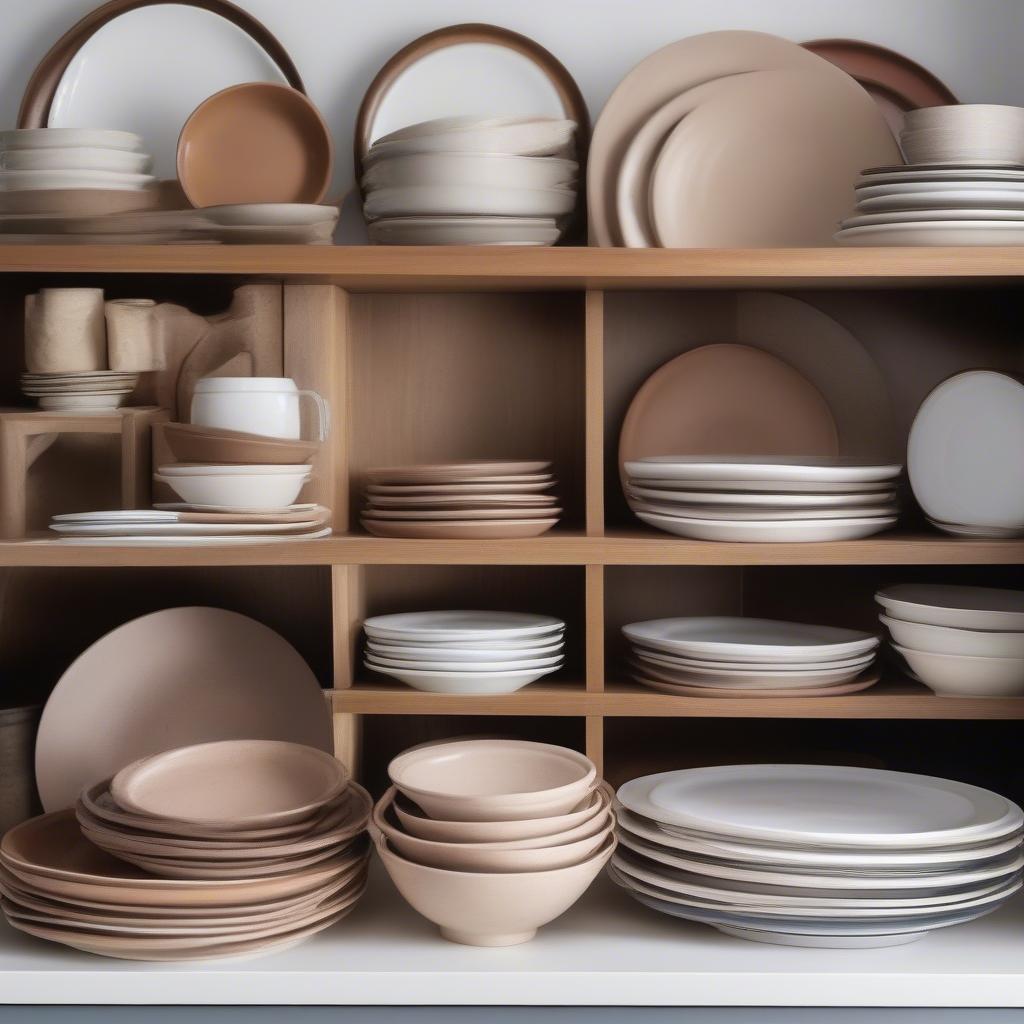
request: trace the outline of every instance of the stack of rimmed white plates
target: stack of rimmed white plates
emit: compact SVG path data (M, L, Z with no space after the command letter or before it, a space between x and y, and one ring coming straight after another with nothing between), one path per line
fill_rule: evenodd
M817 542L859 539L889 528L897 523L896 482L901 465L870 465L858 460L820 457L660 456L625 462L625 493L631 508L643 522L679 536L716 541L767 542Z
M353 908L364 889L369 848L365 832L372 801L330 754L297 744L242 739L178 749L129 765L108 782L86 788L76 808L34 818L8 832L0 846L0 887L5 912L12 926L35 936L102 955L139 960L194 960L253 954L292 945L336 922Z
M905 944L937 929L964 923L996 910L1020 888L1022 809L998 794L954 781L875 769L805 765L747 765L692 769L653 775L627 782L618 792L620 845L609 869L615 881L650 908L688 920L705 923L735 937L793 946L872 947Z
M364 209L371 241L380 244L478 244L551 245L559 239L562 221L576 206L578 164L572 158L575 122L553 118L496 118L454 117L431 120L403 128L374 141L366 156L363 179Z
M622 627L625 637L632 646L631 673L636 682L658 691L683 696L710 697L813 697L838 696L863 690L877 682L878 674L871 669L880 640L873 635L853 630L743 617L689 617L639 622Z
M138 385L138 372L103 370L54 373L24 373L21 377L21 390L26 396L36 398L42 409L54 411L106 410L118 408Z
M909 666L916 678L940 695L953 697L1024 696L1024 593L1012 590L939 584L903 584L880 590L874 597L884 610L880 621L889 629L895 648Z
M479 611L436 611L378 616L365 620L366 645L365 663L368 668L401 681L414 688L430 692L492 694L509 693L558 670L563 660L565 622L549 616L523 613Z
M527 538L542 535L555 525L561 512L555 496L547 493L556 483L547 461L471 461L451 463L370 469L366 489L367 506L362 515L362 524L369 532L382 537L458 539Z

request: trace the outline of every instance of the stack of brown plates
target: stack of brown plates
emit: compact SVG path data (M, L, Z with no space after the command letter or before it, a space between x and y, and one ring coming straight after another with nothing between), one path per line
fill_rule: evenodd
M36 817L8 832L0 846L0 888L5 912L12 926L30 934L101 955L138 960L194 960L260 953L292 945L338 921L353 908L364 890L369 851L365 831L372 802L366 791L349 781L339 762L312 748L267 741L231 741L175 750L130 766L112 780L84 790L76 809ZM194 772L205 781L200 785L187 785ZM278 785L267 782L276 769Z
M373 469L368 472L367 505L362 517L363 526L376 536L402 538L474 539L528 538L544 534L556 524L561 511L555 496L547 493L556 482L550 472L550 461L479 461Z

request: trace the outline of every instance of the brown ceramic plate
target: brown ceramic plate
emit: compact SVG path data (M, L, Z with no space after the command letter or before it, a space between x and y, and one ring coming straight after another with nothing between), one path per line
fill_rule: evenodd
M303 93L284 85L272 83L247 83L227 88L206 99L186 121L179 138L177 154L178 175L187 198L196 207L246 203L320 203L329 187L334 162L330 133L319 111Z
M315 456L320 446L317 442L281 439L236 431L180 423L164 424L164 436L177 461L199 463L300 464L308 462Z
M382 537L424 539L468 539L473 540L496 539L516 539L536 537L548 531L557 523L558 519L483 521L414 522L400 522L382 521L363 518L362 523L369 533Z

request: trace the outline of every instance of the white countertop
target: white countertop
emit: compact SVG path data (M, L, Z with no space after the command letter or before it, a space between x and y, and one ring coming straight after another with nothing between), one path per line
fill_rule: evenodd
M148 964L99 958L25 936L0 923L0 1003L14 1004L539 1005L1024 1007L1024 897L989 917L964 926L943 930L910 945L876 950L827 950L778 947L727 937L707 927L671 919L642 908L603 877L572 911L542 930L534 941L517 947L482 949L450 944L402 901L379 869L355 913L302 946L264 958L181 965Z

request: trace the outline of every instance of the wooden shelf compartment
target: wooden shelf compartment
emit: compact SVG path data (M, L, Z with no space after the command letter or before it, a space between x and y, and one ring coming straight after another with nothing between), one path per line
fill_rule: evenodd
M360 681L350 688L333 690L330 696L335 713L386 715L471 715L585 717L589 714L600 714L592 694L588 694L583 683L578 681L567 681L559 683L536 682L512 694L490 696L429 693L415 690L401 683L375 679L371 681Z

